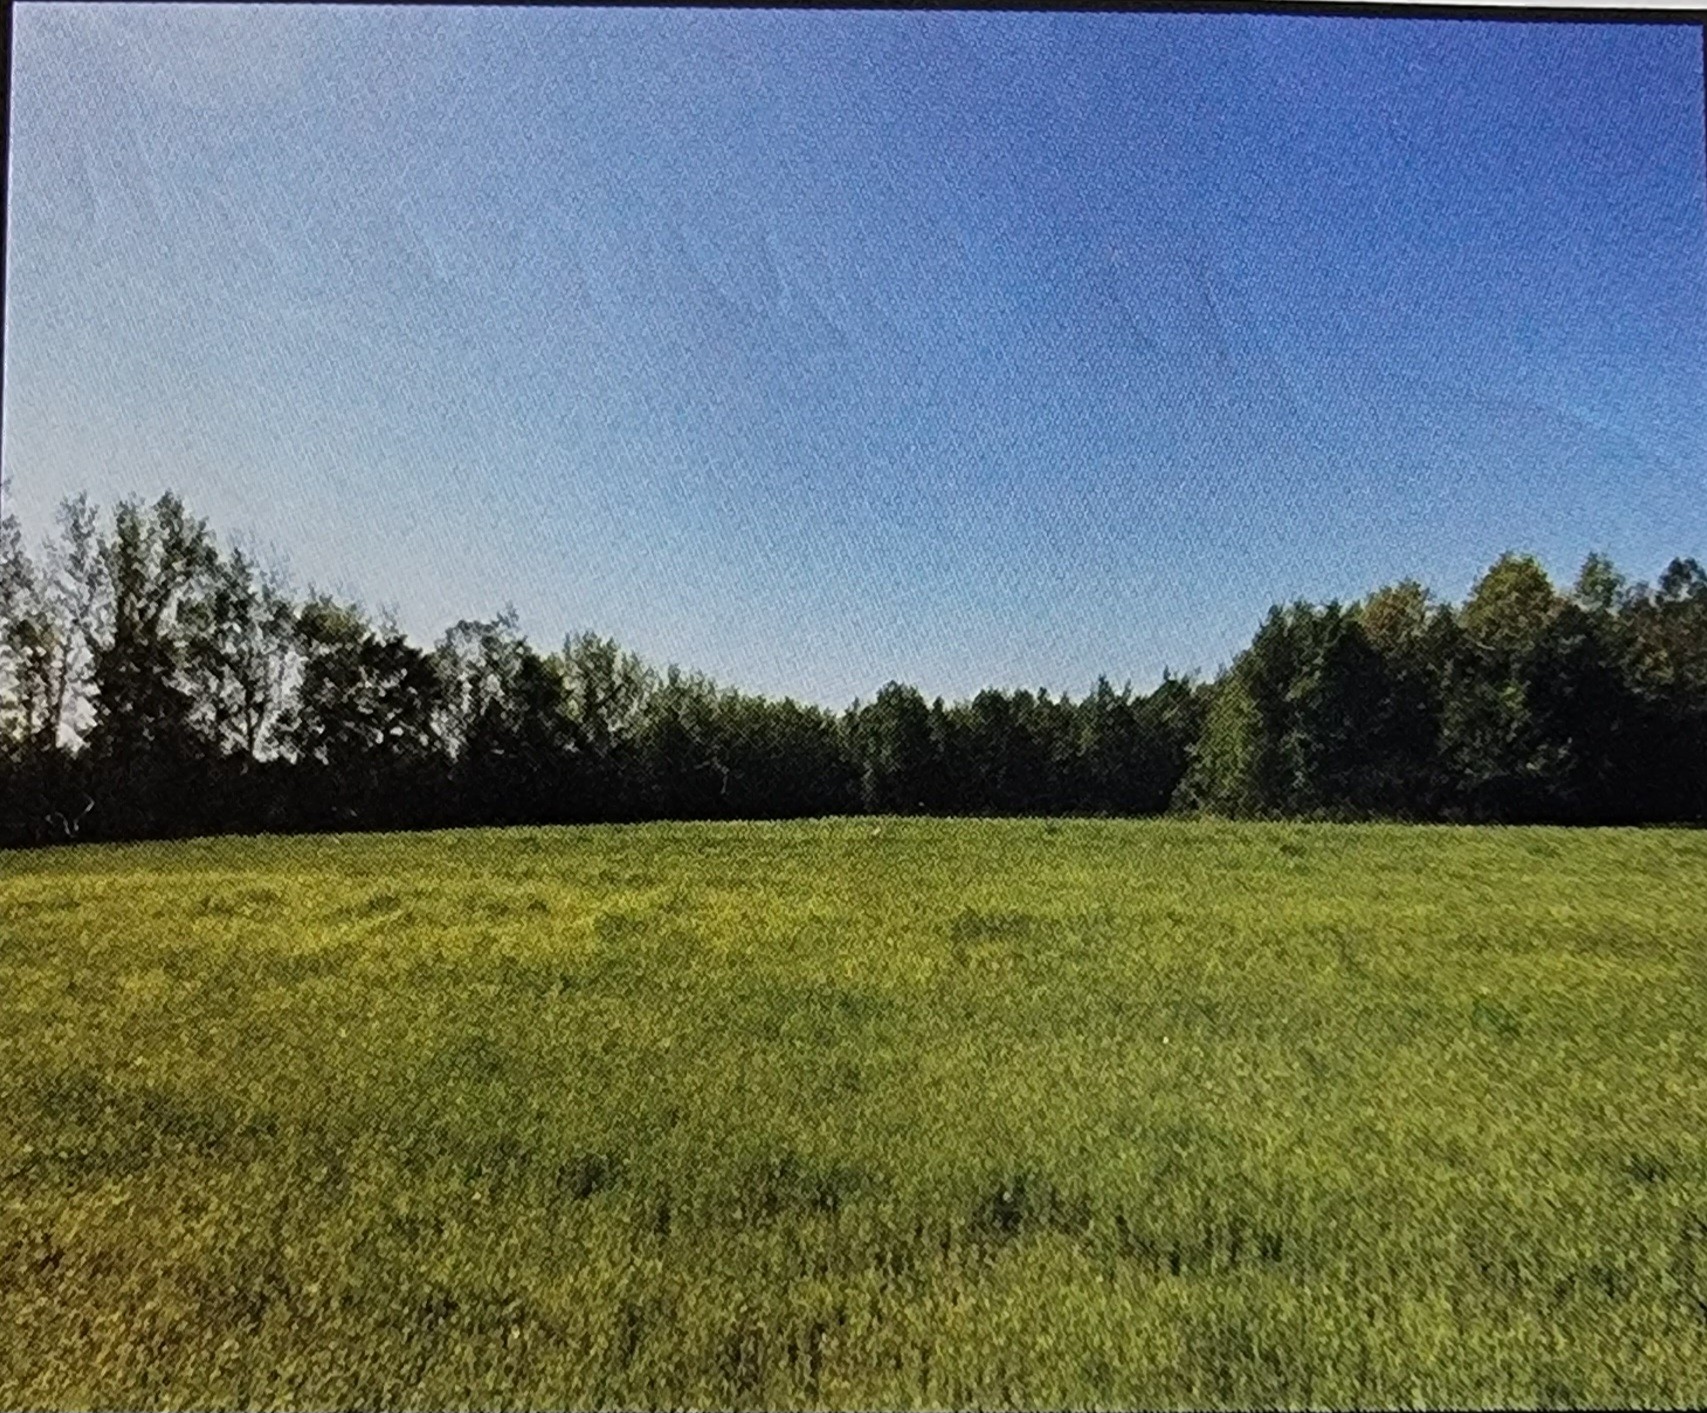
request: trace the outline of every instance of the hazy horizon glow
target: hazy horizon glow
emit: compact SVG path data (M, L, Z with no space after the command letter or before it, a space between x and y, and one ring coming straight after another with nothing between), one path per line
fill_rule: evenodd
M586 627L741 688L841 705L894 677L953 698L987 685L1085 692L1099 673L1147 686L1167 667L1209 673L1233 657L1272 601L1353 597L1409 575L1454 598L1505 548L1533 549L1563 579L1594 549L1648 579L1674 554L1707 555L1707 238L1700 31L1694 27L1230 15L157 7L30 4L15 13L5 430L8 500L34 541L62 496L85 489L101 503L175 489L220 532L273 545L299 580L390 609L418 640L513 602L537 644Z

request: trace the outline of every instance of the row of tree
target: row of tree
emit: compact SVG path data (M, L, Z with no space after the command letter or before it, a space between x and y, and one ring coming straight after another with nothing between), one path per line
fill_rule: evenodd
M31 555L14 521L0 522L0 842L135 838L203 833L885 813L1145 815L1181 808L1225 813L1572 822L1696 822L1707 812L1707 576L1693 560L1673 561L1654 587L1629 584L1597 555L1563 594L1531 557L1505 555L1455 608L1408 581L1351 604L1277 606L1230 668L1209 684L1170 676L1148 695L1102 682L1085 698L990 690L951 705L894 682L842 713L736 692L675 668L658 673L610 640L584 633L543 654L523 638L513 614L455 624L430 650L414 644L393 624L319 592L301 597L240 549L221 550L207 527L170 494L150 506L124 501L103 518L83 497L64 503L48 540Z
M1297 604L1271 610L1250 646L1216 684L1179 802L1228 813L1316 814L1561 823L1699 822L1707 815L1707 576L1695 560L1673 560L1654 586L1628 583L1603 556L1590 556L1569 593L1558 592L1532 557L1507 554L1483 575L1460 608L1436 602L1414 581L1382 589L1354 606Z

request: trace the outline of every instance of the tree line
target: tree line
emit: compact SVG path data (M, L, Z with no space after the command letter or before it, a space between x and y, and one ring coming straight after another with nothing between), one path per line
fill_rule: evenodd
M104 516L82 496L62 503L52 533L31 553L15 520L0 521L0 844L276 832L675 819L776 818L871 813L1155 815L1169 810L1259 816L1575 823L1698 823L1707 811L1707 575L1693 559L1673 560L1654 585L1629 582L1597 554L1564 591L1530 555L1503 555L1456 606L1405 580L1352 603L1276 605L1232 664L1211 681L1168 675L1148 694L1102 681L1084 698L992 689L950 704L894 682L842 712L739 692L675 667L659 672L609 639L584 632L543 653L521 635L514 612L455 624L430 649L411 642L395 624L319 591L297 596L284 575L227 548L170 493L152 504L124 500Z

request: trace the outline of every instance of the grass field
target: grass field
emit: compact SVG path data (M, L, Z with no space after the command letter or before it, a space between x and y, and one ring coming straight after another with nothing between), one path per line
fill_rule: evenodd
M849 821L201 842L0 855L0 1405L1125 1405L1698 1404L1707 1394L1707 833L1087 822Z

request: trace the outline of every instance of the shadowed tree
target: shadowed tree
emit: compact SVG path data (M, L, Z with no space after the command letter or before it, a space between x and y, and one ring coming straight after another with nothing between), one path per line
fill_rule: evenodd
M115 507L111 530L97 542L98 592L89 639L92 724L86 741L102 831L121 835L192 832L204 827L206 763L215 746L197 726L195 697L186 671L188 635L179 615L187 598L199 591L217 560L204 522L191 518L175 495L165 494L150 508L128 500Z
M447 629L434 650L434 661L442 683L440 735L449 751L460 760L467 758L471 743L478 737L480 720L495 711L501 711L512 692L522 650L525 646L514 607L508 607L492 621L462 620Z
M519 772L516 734L522 659L530 653L513 608L508 608L490 621L462 620L447 630L432 653L440 684L438 735L451 759L455 795L464 818L483 823L501 822L522 803L514 792L527 783L516 778Z
M0 530L0 594L6 601L0 616L0 744L8 763L0 811L7 836L21 842L33 838L65 839L80 836L94 807L87 780L88 752L79 760L72 749L83 713L88 649L93 636L100 580L95 511L83 495L62 502L55 516L55 534L45 543L39 564L28 557L15 521Z
M1140 814L1158 814L1172 807L1191 762L1191 748L1203 733L1210 696L1209 686L1165 671L1162 681L1152 693L1135 703L1135 717L1141 745L1141 773L1131 800L1131 811Z
M1034 762L1034 773L1020 808L1027 813L1054 814L1081 808L1082 784L1079 778L1080 753L1077 711L1068 696L1054 697L1045 689L1035 695L1023 694L1019 720L1021 735L1030 742L1023 758Z
M621 648L614 640L588 632L567 639L560 658L568 726L573 745L571 798L567 803L575 819L614 820L637 817L642 805L638 776L638 748L646 701L653 684L653 673L637 655Z
M867 707L854 709L853 724L860 762L862 804L868 812L905 814L927 812L940 795L940 756L929 707L916 688L893 682L886 684Z
M0 518L0 743L11 753L39 735L45 709L34 693L29 661L36 630L31 618L37 591L37 571L24 549L20 527L14 517Z
M1618 616L1623 635L1624 669L1643 727L1632 736L1640 748L1631 769L1643 816L1696 821L1707 819L1707 574L1694 559L1676 559L1667 566L1654 590L1642 585L1627 593Z
M1022 748L1015 702L1008 695L990 688L977 693L971 702L955 710L963 731L961 749L968 769L970 805L975 812L1003 814L1016 812L1020 807L1016 777L1016 762Z
M648 698L639 735L643 787L649 811L666 818L699 819L726 817L734 808L730 795L732 769L727 757L718 689L707 677L671 666Z
M1265 807L1258 767L1259 743L1264 724L1243 675L1235 669L1225 672L1210 688L1202 731L1191 749L1191 759L1175 800L1180 808L1222 814L1237 818L1261 814Z
M524 640L513 612L452 626L431 653L321 594L294 608L282 583L238 550L222 557L205 527L169 494L151 506L122 502L105 527L84 498L66 502L38 558L28 555L16 522L0 523L0 828L8 841L165 835L212 828L412 827L454 821L494 824L658 817L782 817L850 811L1145 814L1176 806L1229 812L1588 822L1707 819L1707 573L1695 560L1673 560L1654 586L1630 584L1603 555L1591 555L1565 595L1531 556L1502 555L1455 610L1407 580L1356 603L1273 607L1227 672L1206 686L1169 676L1147 697L1101 679L1086 698L988 690L952 705L897 682L843 714L740 693L673 668L661 678L613 641L583 633L543 656Z
M1359 815L1404 810L1405 745L1428 737L1429 698L1420 670L1407 682L1399 678L1364 623L1372 608L1297 603L1272 609L1250 645L1216 687L1182 795L1183 802L1237 814L1309 814ZM1427 605L1403 588L1372 601L1377 633L1397 657L1408 638L1425 632Z
M1606 615L1615 614L1626 606L1629 590L1628 582L1607 557L1596 552L1588 555L1580 571L1572 593L1573 600L1586 611Z
M731 691L719 695L718 727L722 742L720 756L727 764L727 811L736 818L773 817L791 818L849 812L857 807L857 773L836 720L830 713L787 700L779 701Z
M1295 674L1287 692L1288 721L1281 752L1286 763L1287 791L1282 806L1290 811L1365 814L1375 809L1379 782L1378 761L1384 750L1386 683L1381 657L1371 645L1356 614L1332 602L1321 609L1297 609L1292 624L1299 641Z
M1192 773L1188 797L1203 807L1235 814L1272 814L1305 807L1300 772L1305 766L1294 724L1297 702L1294 688L1306 666L1308 625L1315 611L1307 604L1272 607L1250 643L1218 685L1208 712L1206 735Z
M1144 768L1143 742L1129 686L1117 694L1105 676L1100 676L1091 694L1080 704L1078 806L1098 814L1118 814L1132 811Z
M1459 645L1460 633L1450 607L1437 603L1417 581L1406 580L1373 592L1355 610L1363 635L1380 660L1381 696L1366 742L1368 761L1365 777L1368 807L1375 812L1417 818L1435 817L1445 803L1446 784L1439 766L1442 688L1447 668Z
M1240 677L1255 716L1255 728L1250 750L1251 787L1259 813L1283 812L1292 807L1295 784L1287 751L1290 717L1290 693L1300 669L1297 621L1308 606L1295 604L1292 608L1272 607L1244 654L1235 662L1234 673Z
M585 800L577 798L577 747L560 659L541 655L519 637L509 641L502 631L486 639L482 650L494 689L484 696L477 713L469 720L462 754L465 807L472 809L475 823L559 823L586 817Z
M0 557L0 594L7 599L3 617L4 653L9 663L10 705L14 728L26 749L45 753L60 745L78 712L100 583L95 511L82 496L63 502L56 515L57 534L47 542L40 567L26 555L15 522L11 522Z
M21 531L14 517L0 518L0 842L11 844L25 843L29 836L29 811L25 805L24 762L27 741L36 736L38 709L29 696L22 660L27 649L24 608L33 585L34 569L23 548Z
M1563 602L1534 557L1507 553L1477 581L1458 615L1464 640L1447 674L1442 717L1442 751L1456 794L1473 818L1525 821L1546 818L1556 804L1554 783L1568 760L1564 742L1548 737L1534 699L1544 634Z
M296 637L302 665L295 701L281 733L303 770L302 797L307 814L323 827L362 828L418 825L439 822L448 780L448 760L437 732L444 685L432 659L389 625L376 632L357 608L314 594L297 615Z
M186 674L190 682L197 724L221 752L245 770L272 745L271 734L285 701L294 644L296 613L280 573L262 573L239 548L215 562L196 593L186 599L181 615L185 636Z

